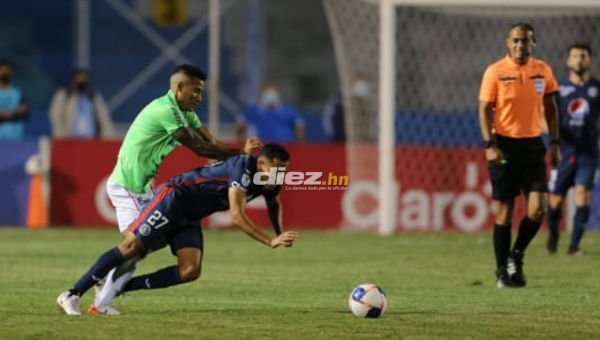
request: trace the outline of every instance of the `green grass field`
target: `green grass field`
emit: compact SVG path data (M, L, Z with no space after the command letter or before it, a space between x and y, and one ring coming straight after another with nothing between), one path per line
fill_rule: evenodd
M59 313L55 305L56 296L71 285L101 253L120 240L115 230L63 230L32 231L0 228L0 339L252 339L596 339L600 338L600 274L598 264L600 257L600 234L590 233L584 240L583 248L590 252L585 257L567 257L564 251L565 236L560 254L550 257L546 256L542 247L546 234L540 234L530 248L525 261L529 284L528 288L498 291L494 287L491 235L485 234L468 235L455 233L421 234L404 233L388 238L367 234L304 232L294 248L272 250L253 241L238 231L205 232L205 254L202 278L195 282L164 290L135 292L126 297L121 316L68 316ZM389 305L385 316L379 319L357 319L347 311L347 298L353 287L364 282L376 282L387 291ZM153 254L139 265L138 274L176 263L168 250ZM83 297L82 308L87 308L93 299L93 290Z

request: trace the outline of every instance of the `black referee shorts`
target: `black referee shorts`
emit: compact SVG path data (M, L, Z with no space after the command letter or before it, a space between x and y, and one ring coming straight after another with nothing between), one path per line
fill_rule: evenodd
M505 164L489 163L490 179L492 186L492 199L500 201L505 201L513 198L517 196L522 192L526 195L531 192L548 192L547 184L546 167L545 163L542 158L542 161L517 164L509 161Z
M540 138L515 139L499 136L497 136L497 142L498 146L505 156L506 162L502 163L489 163L489 169L490 179L492 186L492 199L500 201L506 201L512 199L522 193L526 195L531 192L548 192L545 156L545 146Z

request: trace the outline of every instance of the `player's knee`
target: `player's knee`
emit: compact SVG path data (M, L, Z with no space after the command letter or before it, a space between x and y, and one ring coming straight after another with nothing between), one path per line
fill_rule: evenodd
M186 266L181 266L179 267L180 277L183 283L184 282L189 282L197 280L200 276L201 274L201 267L196 265L184 265Z
M513 204L510 202L502 202L496 201L495 206L497 211L495 221L495 223L501 225L505 225L509 224L512 220L513 212Z
M541 207L537 207L529 212L527 217L533 221L538 222L542 221L546 214L546 211L544 207L540 206Z
M509 224L512 220L512 211L511 211L507 209L506 210L502 210L497 213L496 217L495 222L500 225L505 225Z
M589 205L591 201L591 192L584 187L582 186L576 186L575 193L575 203L578 207L579 206Z
M562 196L551 196L549 202L549 206L550 206L554 209L562 209L563 203L564 200L563 200Z

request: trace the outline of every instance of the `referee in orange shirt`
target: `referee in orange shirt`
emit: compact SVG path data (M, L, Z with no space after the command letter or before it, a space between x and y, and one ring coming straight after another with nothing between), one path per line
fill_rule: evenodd
M479 98L479 119L492 186L492 195L497 213L494 226L493 239L497 268L496 273L498 290L505 287L525 287L526 279L522 269L525 250L538 231L545 214L547 186L545 158L546 148L541 137L544 114L548 125L551 142L550 151L552 167L556 167L560 160L557 104L554 95L559 89L551 69L546 63L530 56L536 44L533 26L526 23L519 23L510 27L506 43L509 51L508 55L488 67L483 77ZM527 203L527 214L522 219L514 245L511 251L511 224L515 199L521 192L525 195Z

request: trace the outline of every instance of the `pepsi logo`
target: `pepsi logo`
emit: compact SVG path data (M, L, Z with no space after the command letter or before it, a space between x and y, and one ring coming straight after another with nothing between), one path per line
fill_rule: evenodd
M587 101L585 99L581 98L576 98L572 100L568 103L567 110L572 119L583 119L589 112L589 105Z

